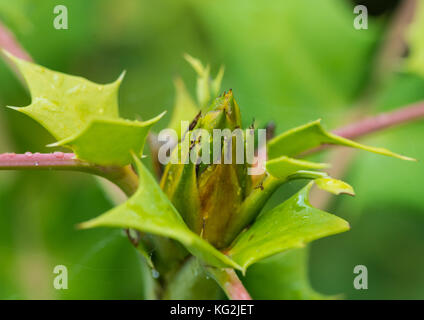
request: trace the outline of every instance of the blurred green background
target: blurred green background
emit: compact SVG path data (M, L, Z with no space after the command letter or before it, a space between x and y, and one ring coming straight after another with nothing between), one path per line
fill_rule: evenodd
M369 6L371 16L368 30L354 30L353 2L346 0L263 0L259 1L131 0L13 0L0 0L0 21L14 32L19 41L38 63L55 70L82 76L101 83L112 82L124 68L128 72L119 93L122 116L147 118L172 108L174 99L173 78L181 74L189 88L194 88L195 74L181 56L186 52L211 64L213 72L225 64L224 89L233 88L246 125L254 118L260 127L273 120L279 132L321 117L328 128L335 128L348 122L370 82L373 64L399 1L355 1ZM245 282L255 298L269 298L272 292L276 298L311 298L313 294L299 294L311 290L304 277L309 276L312 289L327 295L340 295L349 299L424 299L424 205L422 184L424 173L422 162L410 163L361 152L355 154L354 161L343 178L355 188L357 196L333 198L328 210L351 222L352 231L317 241L310 246L308 266L302 266L307 254L303 250L287 263L285 255L278 256L252 268ZM98 229L78 232L75 225L103 212L112 206L95 179L85 174L49 172L0 172L0 299L142 299L142 278L137 255L120 230ZM3 107L7 105L23 106L29 103L29 96L4 63L0 63L0 152L51 151L44 146L54 140L43 128L27 117ZM373 114L424 99L424 79L400 68L372 91L372 104L365 108L366 113ZM423 159L424 121L372 135L363 141L371 145L383 146L418 159ZM69 272L69 290L53 290L53 270L55 265L67 265ZM369 289L357 291L353 286L353 267L360 264L368 266ZM53 8L58 4L68 6L69 30L55 30ZM299 279L291 296L279 289L284 283L284 272L296 272ZM280 202L292 190L282 190L273 199ZM170 112L156 129L165 126L170 116Z

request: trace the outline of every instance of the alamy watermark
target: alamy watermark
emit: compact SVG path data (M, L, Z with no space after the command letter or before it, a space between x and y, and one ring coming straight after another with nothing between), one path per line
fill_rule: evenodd
M356 265L354 268L353 273L358 275L354 278L353 285L356 290L367 290L368 288L368 271L366 266L362 265Z
M354 20L353 23L355 29L358 30L364 29L368 29L368 10L366 6L362 5L358 5L354 7L353 13L357 15Z
M58 275L54 277L53 283L53 287L57 290L64 290L68 289L68 271L66 266L62 265L56 265L54 268L53 273Z
M169 163L176 164L180 163L185 164L192 163L197 164L249 164L248 171L248 175L260 175L264 173L265 169L261 160L266 158L266 129L259 129L255 130L250 128L245 130L237 128L232 131L229 129L213 129L211 132L205 129L197 129L189 131L189 121L181 121L181 140L177 147L178 135L176 131L172 129L164 129L158 134L158 139L162 144L159 149L158 154L158 160L161 164L165 165ZM255 147L255 141L257 141L257 147Z
M68 28L68 10L66 6L64 5L58 5L54 7L53 12L55 16L53 23L54 28L58 30L67 30Z

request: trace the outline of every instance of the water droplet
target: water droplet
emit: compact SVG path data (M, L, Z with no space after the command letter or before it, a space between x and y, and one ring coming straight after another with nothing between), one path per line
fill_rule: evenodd
M25 156L28 158L30 158L34 155L30 152L25 152Z
M64 158L64 153L62 152L55 152L53 153L56 158L60 159Z
M155 279L159 278L160 274L157 270L153 269L152 270L152 277Z
M37 162L34 163L35 166L39 166L39 163Z

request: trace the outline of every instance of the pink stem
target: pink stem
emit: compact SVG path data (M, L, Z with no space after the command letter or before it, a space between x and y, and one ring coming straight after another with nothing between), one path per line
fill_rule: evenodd
M398 109L394 111L380 114L376 116L371 116L359 121L341 128L334 130L333 133L340 136L350 139L354 139L384 129L397 125L417 120L424 117L424 102L420 102L409 106Z
M28 152L24 154L8 153L0 154L0 169L4 170L11 169L33 169L40 168L38 169L53 168L58 168L62 169L80 167L88 166L90 165L75 158L75 155L72 153L65 153L59 152L43 154L39 153L32 153Z
M374 116L370 116L346 126L336 129L331 132L337 135L349 139L359 138L377 131L380 131L387 128L403 124L424 118L424 102L421 102L392 111L384 113ZM301 154L303 156L314 154L332 145L321 145L321 146L308 150Z
M75 154L58 152L44 154L40 153L32 153L28 152L24 154L6 153L0 155L0 170L13 170L20 169L43 170L49 169L77 171L89 173L106 178L118 186L130 197L138 188L138 177L129 165L124 167L116 166L102 166L90 163L76 158Z
M225 271L224 271L227 275L227 281L224 285L225 287L224 289L228 296L231 300L252 300L251 296L250 295L238 277L236 273L233 269L225 269Z
M28 61L32 61L32 59L30 55L23 49L17 41L13 34L0 22L0 48L4 48L5 49L15 56L24 60Z

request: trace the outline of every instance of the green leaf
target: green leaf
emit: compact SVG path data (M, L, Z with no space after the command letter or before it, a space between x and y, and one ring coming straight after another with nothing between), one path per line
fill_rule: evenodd
M209 83L210 69L209 65L205 68L199 60L185 53L184 57L191 65L198 75L197 82L197 96L198 102L201 108L206 107L209 102L211 98Z
M120 119L92 119L84 129L70 137L49 145L50 146L68 146L73 149L78 158L102 165L126 165L132 161L132 152L138 156L142 155L143 150L146 137L151 126L161 119L164 113L148 121L143 122Z
M188 163L184 165L185 161L181 161L181 163L169 163L166 167L160 183L161 188L181 215L184 220L190 229L199 233L202 227L202 218L200 214L200 203L199 192L197 183L196 168L196 164L188 159ZM178 146L172 151L176 158L181 151L181 147ZM190 151L186 150L182 156L183 160L190 157Z
M333 144L356 148L383 155L395 157L404 160L414 160L414 159L394 153L384 148L377 148L363 145L328 132L322 127L320 119L307 124L294 128L285 132L269 141L268 146L268 156L270 160L282 156L293 156L298 155L303 152L314 148L324 144Z
M174 129L177 133L179 140L181 137L181 121L192 121L196 115L199 111L199 109L187 91L185 84L181 78L177 78L174 82L175 85L176 95L175 103L171 120L168 128Z
M308 198L309 192L314 182L311 182L296 194L280 205L271 210L260 215L249 229L243 233L236 239L227 254L242 267L244 271L252 264L274 254L295 248L303 247L307 243L323 237L343 232L349 229L349 225L345 220L333 215L312 207L309 203Z
M202 260L206 263L218 267L228 267L240 269L240 266L228 257L217 250L211 245L189 229L186 225L181 217L170 201L160 188L153 177L149 172L137 158L135 158L140 182L138 191L129 199L123 204L87 222L81 224L81 228L104 227L109 227L132 228L140 231L170 238L178 241L184 245L188 251Z
M285 180L291 175L295 174L297 171L311 169L319 169L328 168L330 165L323 163L318 163L286 157L287 156L283 156L266 162L266 170L273 176L280 179Z
M212 81L211 85L211 89L213 96L217 97L220 93L220 92L222 81L224 74L225 68L222 66L221 66L216 77Z
M83 78L56 72L30 62L25 61L15 57L8 52L4 51L7 56L17 67L24 77L29 87L32 99L32 103L26 107L14 109L23 113L31 117L45 127L55 138L59 140L67 138L85 129L93 117L105 119L116 119L119 117L118 104L118 93L119 87L124 75L123 73L115 82L105 85L100 85L89 81Z
M225 68L222 65L217 75L214 79L210 79L210 67L208 64L205 68L200 60L193 57L186 53L184 56L196 72L198 76L197 80L197 84L196 91L198 103L201 109L207 107L211 100L216 98L220 94L220 90Z
M124 74L120 76L118 80L111 84L105 85L96 84L83 78L52 71L43 67L17 58L6 52L4 53L14 62L24 77L29 87L33 103L26 107L20 108L10 107L16 110L28 115L45 127L59 141L48 146L66 146L72 148L78 158L101 165L125 165L132 162L132 152L141 157L148 130L162 117L164 113L148 121L143 122L126 120L119 117L118 102L118 90Z
M331 178L332 177L322 177L324 178L319 178L314 180L315 184L321 189L337 195L343 194L347 194L353 196L355 195L353 188L350 185L343 181Z

